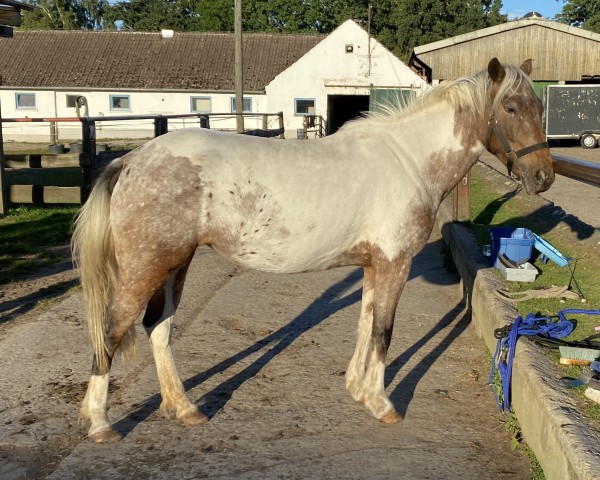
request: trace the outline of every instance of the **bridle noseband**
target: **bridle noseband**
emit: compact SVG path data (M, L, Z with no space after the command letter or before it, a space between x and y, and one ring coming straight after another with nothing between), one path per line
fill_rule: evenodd
M511 148L498 126L498 123L494 116L491 116L488 121L488 126L486 138L486 149L491 152L491 142L492 132L496 136L508 158L507 161L507 165L509 176L512 172L512 164L519 158L535 151L547 148L549 148L549 143L546 141L529 146L517 151Z

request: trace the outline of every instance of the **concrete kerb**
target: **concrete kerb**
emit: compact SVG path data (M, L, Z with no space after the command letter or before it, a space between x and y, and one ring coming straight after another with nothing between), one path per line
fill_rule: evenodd
M559 384L550 362L534 344L522 339L518 342L514 360L511 392L513 410L521 426L523 437L536 456L548 480L600 480L600 438L582 415L573 399ZM513 305L496 297L493 293L504 285L490 266L473 237L466 227L452 223L450 206L446 203L440 208L437 219L438 225L446 242L450 247L454 262L461 276L463 288L471 308L473 322L489 350L493 352L496 347L495 329L511 323L519 315Z

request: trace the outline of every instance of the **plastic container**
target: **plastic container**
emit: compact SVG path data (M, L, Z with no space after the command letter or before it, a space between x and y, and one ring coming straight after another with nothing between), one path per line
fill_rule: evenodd
M510 260L517 261L524 259L530 260L534 243L534 237L531 231L525 228L507 227L496 227L490 229L491 245L491 258L495 268L499 268L500 263L497 258L499 253L504 253Z
M534 245L535 249L539 251L542 256L542 261L545 265L548 259L552 260L553 262L562 267L566 266L570 263L571 259L563 256L560 251L559 251L549 243L537 235L533 234L534 241Z
M534 282L539 271L531 264L528 262L520 266L522 268L508 268L501 263L500 262L498 268L504 278L510 281L527 282Z

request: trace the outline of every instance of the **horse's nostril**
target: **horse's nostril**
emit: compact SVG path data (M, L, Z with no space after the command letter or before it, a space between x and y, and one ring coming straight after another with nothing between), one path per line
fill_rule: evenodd
M547 177L548 176L546 171L542 169L541 169L537 171L535 175L536 179L538 182L543 184L546 181Z

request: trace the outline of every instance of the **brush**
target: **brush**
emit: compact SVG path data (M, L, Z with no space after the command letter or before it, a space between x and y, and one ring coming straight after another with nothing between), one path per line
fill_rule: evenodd
M589 365L594 361L600 359L600 350L593 348L576 347L570 346L560 345L559 348L561 358L558 363L566 365Z

